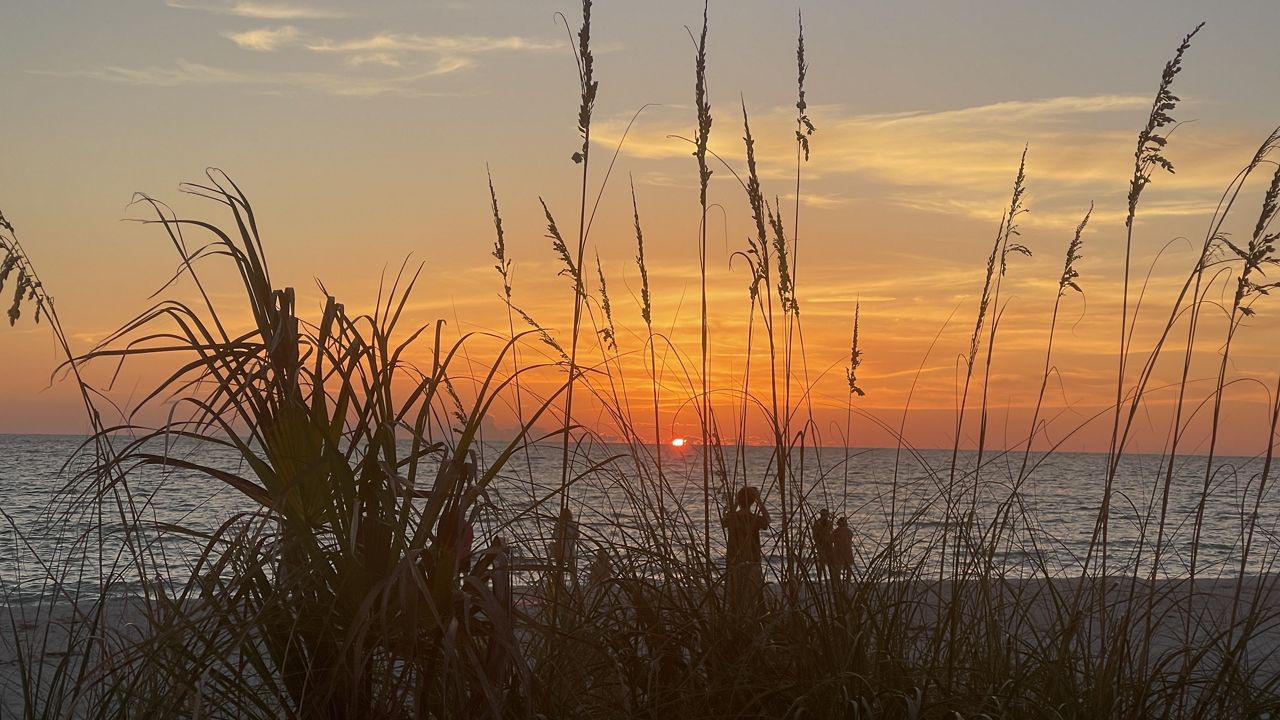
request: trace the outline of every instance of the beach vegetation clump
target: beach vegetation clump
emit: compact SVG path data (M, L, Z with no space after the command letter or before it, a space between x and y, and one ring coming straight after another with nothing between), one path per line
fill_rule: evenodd
M610 178L592 176L592 115L602 96L592 51L591 0L572 41L578 82L578 226L561 225L540 199L558 274L572 283L571 328L560 334L522 310L493 175L487 187L506 330L446 336L443 322L410 325L408 307L423 268L406 263L384 281L369 313L352 312L320 284L323 306L306 314L295 290L275 283L255 210L240 187L218 169L181 190L218 208L218 221L180 215L150 195L136 197L145 224L169 241L180 263L155 302L87 351L74 351L12 225L0 214L0 284L16 282L11 324L29 304L50 320L93 426L80 464L71 464L57 512L87 519L92 529L45 563L47 579L32 619L9 613L8 638L17 649L19 714L25 717L640 717L1066 718L1263 717L1280 709L1273 531L1259 516L1270 484L1280 389L1269 400L1270 432L1255 476L1234 491L1216 482L1215 446L1232 379L1231 345L1274 288L1280 171L1269 182L1247 243L1221 232L1248 175L1265 164L1280 135L1272 133L1231 186L1152 346L1135 349L1129 287L1138 201L1167 160L1174 80L1199 26L1175 48L1138 141L1128 195L1115 403L1104 411L1113 429L1082 551L1064 568L1053 548L1068 545L1037 519L1031 488L1064 439L1050 435L1043 406L1059 360L1059 312L1111 268L1082 265L1093 205L1061 234L1069 238L1061 273L1044 285L1053 295L1034 410L1010 446L989 447L1001 320L1010 304L1009 260L1032 255L1019 227L1036 170L1025 145L995 229L966 342L959 359L953 441L935 465L901 431L881 423L896 440L888 477L856 478L852 417L878 377L864 369L864 344L878 332L851 280L846 418L838 451L816 427L800 300L801 167L820 150L807 96L803 18L798 18L794 212L784 225L784 196L766 192L745 97L742 101L742 166L710 151L712 119L707 72L708 6L693 44L696 181L701 302L698 349L684 352L661 329L637 186L628 188L638 276L639 347L627 347L626 306L611 301L598 252L594 292L584 276L594 214ZM747 266L742 385L715 387L708 301L707 225L713 161L735 180L731 210L750 218L752 233L731 259ZM1129 496L1118 490L1134 419L1144 407L1159 360L1182 360L1169 441L1153 481ZM155 520L156 483L210 483L242 499L244 507L211 530ZM1193 400L1190 366L1211 284L1234 280L1212 392ZM1207 455L1196 455L1195 502L1181 512L1170 501L1182 474L1179 444L1199 401L1212 412ZM1201 554L1208 514L1226 492L1241 510L1238 544L1208 578ZM166 370L129 408L116 408L88 373L148 361ZM697 459L681 464L669 454L659 422L677 386L698 418ZM725 531L746 516L756 541L726 569ZM1122 554L1112 548L1117 496L1133 505L1136 525ZM880 508L846 507L851 482L881 483ZM767 448L746 447L747 414L765 419ZM851 525L880 511L885 530L853 540ZM500 408L516 417L506 439L485 436ZM584 397L614 433L585 425ZM1169 576L1164 563L1183 552L1187 576ZM177 573L168 556L181 546L190 561ZM231 277L234 296L209 290ZM179 285L195 300L163 297ZM642 358L641 376L622 357Z

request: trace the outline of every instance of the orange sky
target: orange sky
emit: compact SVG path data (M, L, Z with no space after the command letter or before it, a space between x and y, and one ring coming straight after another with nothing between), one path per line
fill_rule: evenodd
M561 332L569 326L573 294L547 239L538 196L545 198L567 235L577 236L576 79L564 29L552 21L553 9L578 18L572 5L537 2L506 6L387 2L360 6L132 0L111 12L97 7L71 17L48 7L4 7L0 24L26 30L0 53L7 103L0 196L81 350L140 311L177 262L159 230L121 221L133 190L149 191L185 213L223 223L216 206L178 194L177 181L199 179L206 164L226 168L256 204L277 281L298 286L304 308L319 312L318 278L350 308L371 308L380 274L410 256L427 264L409 313L417 324L446 318L451 332L507 329L496 272L484 164L492 167L515 269L515 303ZM1172 7L1162 17L1101 3L1059 10L992 3L981 16L948 6L906 4L897 10L805 2L813 155L803 169L797 276L808 371L793 378L796 395L807 381L819 440L840 443L848 398L844 377L854 301L861 301L864 397L855 401L854 445L892 443L869 417L898 429L908 397L907 441L926 447L951 446L963 364L988 254L1024 144L1029 188L1021 238L1035 256L1011 259L988 398L993 414L988 444L1012 447L1023 441L1041 375L1049 318L1066 244L1089 202L1096 203L1079 266L1084 296L1069 293L1062 304L1045 413L1049 437L1073 449L1105 449L1110 416L1089 422L1113 400L1127 184L1136 133L1145 120L1163 62L1207 9ZM662 435L696 434L688 382L698 367L697 175L688 145L669 136L693 133L692 50L683 27L701 20L693 3L601 3L594 18L599 80L591 195L601 188L607 163L635 109L646 103L604 188L588 251L607 274L629 396L638 429L652 433L627 176L634 177L645 231L656 326L676 345L664 363ZM1272 6L1238 3L1210 12L1174 88L1183 99L1167 153L1178 173L1158 175L1144 196L1135 235L1134 292L1149 278L1133 346L1141 364L1191 264L1222 190L1280 118L1280 99L1264 93L1280 55L1267 32L1280 18ZM795 210L794 5L750 2L713 4L709 56L714 124L710 148L743 172L740 92L751 114L765 194L779 199L790 231ZM745 269L728 261L753 231L745 194L718 163L710 191L708 282L717 406L727 427L741 381L749 310ZM59 359L47 329L25 322L0 334L0 432L78 432L85 426L69 388L47 380ZM1233 346L1225 451L1254 455L1265 447L1265 418L1278 371L1276 314L1265 297ZM1209 310L1195 351L1193 404L1208 396L1225 325L1222 311ZM1159 452L1169 436L1167 391L1152 393L1137 426L1133 449ZM1245 189L1230 232L1248 236L1270 169ZM126 405L160 370L143 364L123 376L112 395ZM1178 335L1152 386L1176 377L1183 335ZM1229 303L1234 280L1220 276L1207 299ZM608 437L618 430L584 405L583 415ZM752 414L747 437L765 439L762 418ZM1202 442L1201 409L1186 447ZM968 422L961 444L973 444L977 424ZM763 373L751 390L767 400Z

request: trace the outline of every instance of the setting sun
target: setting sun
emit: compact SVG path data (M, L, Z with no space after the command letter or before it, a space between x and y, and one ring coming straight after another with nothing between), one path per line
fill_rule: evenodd
M674 438L671 442L672 447L681 448L685 446L688 441L684 438Z

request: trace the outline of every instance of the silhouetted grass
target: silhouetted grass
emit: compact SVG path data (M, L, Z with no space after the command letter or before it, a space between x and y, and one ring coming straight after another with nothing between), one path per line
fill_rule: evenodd
M803 27L797 39L796 204L788 238L780 200L766 201L744 99L744 174L708 150L712 120L707 85L708 12L694 44L701 331L697 361L656 330L639 197L630 187L644 333L639 348L626 348L597 255L598 294L589 292L582 269L590 245L591 123L597 95L588 0L577 37L581 190L576 244L543 202L548 237L573 288L570 337L560 337L519 309L496 191L488 182L507 331L446 341L440 324L406 328L404 311L421 269L404 267L382 287L372 314L352 314L329 294L317 318L298 312L295 290L274 285L252 207L242 190L218 170L183 191L218 204L223 223L182 217L147 195L137 199L180 256L176 281L192 284L199 303L162 299L85 353L74 352L12 226L0 215L0 286L16 272L12 322L28 302L48 317L93 426L85 470L71 470L60 511L90 518L95 529L46 565L48 579L32 620L8 604L24 717L779 717L930 718L1260 717L1278 710L1274 544L1258 516L1271 474L1274 443L1260 449L1261 473L1237 498L1243 512L1235 577L1204 578L1198 555L1213 478L1233 341L1273 284L1280 171L1273 176L1247 244L1235 244L1221 229L1248 176L1264 163L1280 135L1273 134L1229 187L1191 270L1145 360L1132 341L1138 313L1128 297L1132 241L1140 197L1165 159L1173 83L1194 30L1166 66L1150 116L1139 135L1129 195L1116 403L1094 534L1077 573L1063 576L1023 492L1058 445L1041 426L1061 301L1111 268L1078 266L1092 206L1075 228L1056 284L1037 399L1023 445L1005 450L987 448L988 410L1009 256L1031 253L1017 238L1029 170L1025 148L986 265L966 354L949 464L925 468L930 494L918 505L899 495L906 479L889 477L888 533L860 546L857 565L844 573L816 568L809 525L818 492L848 494L853 400L864 395L863 344L877 336L853 308L843 455L833 463L813 423L796 268L802 165L811 151ZM747 357L768 353L768 397L753 396L749 364L740 388L714 388L706 298L709 154L740 180L755 233L738 254L749 266ZM1185 323L1187 333L1169 446L1147 504L1138 548L1126 559L1107 554L1115 482L1137 411L1171 335ZM1168 502L1188 406L1192 346L1200 335L1209 274L1226 271L1235 280L1213 392L1209 451L1195 512L1178 517ZM770 587L759 613L745 615L726 600L713 513L744 484L760 484L779 509ZM212 531L155 523L138 486L149 469L201 476L243 496L247 508ZM686 472L665 461L659 413L668 377L676 377L698 412L701 467ZM118 413L82 369L159 358L169 372L134 405ZM765 418L772 444L765 483L751 473L741 431L750 408ZM1190 527L1189 582L1161 576L1175 521ZM575 390L594 399L620 442L609 444L575 419ZM722 444L711 398L725 392L740 403L737 445ZM164 541L177 537L199 548L188 574L165 577ZM481 426L501 406L519 419L510 442L482 443ZM241 292L234 304L204 290L213 267L232 271ZM972 468L960 452L970 405L977 405L978 443ZM534 465L539 441L556 445L560 461L551 472ZM151 427L133 419L153 406L168 406L167 421ZM643 378L630 377L621 356L634 352L648 363ZM105 574L99 586L85 586L86 558ZM1030 546L1020 570L996 559ZM1269 413L1272 439L1280 417L1280 384ZM685 491L702 495L700 513L681 502ZM600 507L573 499L578 489L592 489ZM644 410L632 411L630 392L640 382ZM541 395L529 376L557 378ZM897 454L919 455L899 431ZM998 459L1015 467L1003 481L993 469ZM1143 363L1135 380L1126 365L1130 355ZM562 549L574 535L580 558Z

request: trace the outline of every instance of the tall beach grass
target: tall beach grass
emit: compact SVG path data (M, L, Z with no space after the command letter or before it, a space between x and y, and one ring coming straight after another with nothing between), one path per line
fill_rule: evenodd
M577 227L564 228L543 201L548 243L568 284L569 331L560 335L522 309L493 172L486 187L495 230L492 253L507 327L451 338L440 322L411 326L407 309L423 268L406 264L384 281L369 313L354 313L320 286L324 307L306 314L294 289L275 284L255 211L244 191L219 170L181 188L217 215L192 218L145 194L135 198L147 226L170 243L179 263L175 277L158 281L160 299L90 349L75 348L12 225L0 215L0 289L15 283L10 322L46 319L66 360L58 373L79 389L93 433L70 463L52 518L75 518L91 527L53 557L38 558L44 579L33 603L18 602L18 588L1 582L15 667L0 710L22 717L669 717L1032 718L1269 717L1280 711L1280 607L1273 597L1277 546L1260 510L1270 488L1280 386L1268 397L1270 426L1257 473L1238 490L1218 483L1218 444L1233 382L1232 347L1251 319L1267 316L1280 190L1272 133L1230 182L1179 292L1172 298L1130 297L1141 198L1172 165L1173 84L1199 26L1176 47L1139 134L1127 203L1123 268L1084 265L1093 206L1051 241L1066 243L1062 273L1048 284L1052 302L1033 413L1012 447L992 446L991 409L1004 313L1018 299L1001 288L1032 244L1018 233L1035 173L1035 148L1022 148L1007 206L994 208L991 252L975 259L973 329L962 355L949 463L887 477L886 532L862 540L847 572L817 564L810 526L818 506L848 507L855 415L876 423L897 440L896 459L924 457L898 429L860 411L879 330L866 320L851 282L845 420L838 446L825 443L814 419L811 368L843 358L811 358L805 347L799 266L803 170L821 135L809 113L803 19L797 15L794 208L765 190L746 98L741 98L742 157L715 155L708 69L713 13L704 5L699 31L690 30L694 93L689 174L698 182L696 242L701 301L697 349L683 348L660 327L646 248L646 197L630 184L630 225L614 233L633 243L641 290L636 308L612 301L591 226L614 169L593 161L592 113L609 88L597 81L590 0L572 41L579 92L576 145L566 164L578 187ZM1120 277L1123 291L1109 450L1101 476L1080 480L1100 495L1086 552L1065 574L1026 495L1063 440L1046 431L1045 394L1058 370L1060 310L1102 275ZM1134 428L1162 359L1179 364L1170 436L1153 485L1128 501L1141 521L1136 548L1113 549L1116 491ZM744 614L726 598L719 518L734 491L759 484L778 515L766 541L768 589L758 613ZM745 270L746 337L713 338L708 313L708 211L714 204L713 168L726 176L725 207L751 220L752 234L732 259ZM202 478L241 496L245 508L211 530L154 521L153 477ZM1201 556L1207 507L1220 492L1242 509L1230 567L1209 569ZM1198 407L1208 407L1210 431L1194 509L1182 514L1169 501ZM675 393L688 398L699 426L696 468L671 461L660 426L663 404ZM166 368L138 402L118 408L93 374L144 361ZM1221 346L1208 396L1195 394L1192 348L1211 337ZM717 341L746 348L748 363L732 386L714 386ZM1271 172L1246 241L1223 230L1251 197L1253 174ZM748 415L769 429L767 468L744 442ZM518 420L508 439L485 438L485 420L507 412ZM1135 341L1139 316L1156 316L1159 329L1150 347ZM1165 562L1185 551L1187 578L1167 577ZM584 421L584 397L599 407L607 432ZM186 572L170 571L175 541L190 554ZM1210 290L1232 288L1220 321ZM207 288L233 277L235 298ZM1026 557L1016 569L1002 561L1016 549Z

